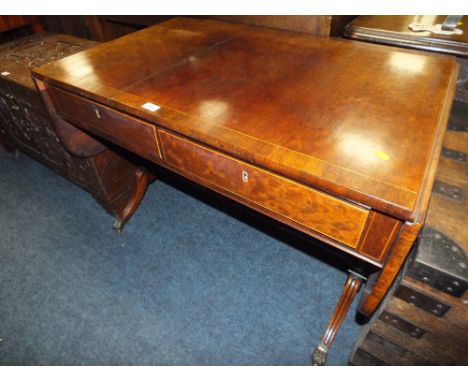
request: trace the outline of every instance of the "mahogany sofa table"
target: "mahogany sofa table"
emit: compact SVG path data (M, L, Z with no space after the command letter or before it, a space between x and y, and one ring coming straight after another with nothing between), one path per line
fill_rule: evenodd
M60 128L83 130L107 140L326 243L354 257L356 264L371 264L379 273L359 309L370 316L381 301L401 267L423 224L458 74L458 66L454 58L430 53L411 53L403 49L201 19L177 18L106 43L34 70L33 76L47 106ZM313 359L313 364L323 364L328 350L365 276L351 270L340 299Z

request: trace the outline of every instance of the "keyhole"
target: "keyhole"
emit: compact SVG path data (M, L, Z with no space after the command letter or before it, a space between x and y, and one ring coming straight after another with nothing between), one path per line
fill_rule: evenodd
M242 171L242 179L244 183L247 183L249 179L249 175L247 171L243 170L245 171Z

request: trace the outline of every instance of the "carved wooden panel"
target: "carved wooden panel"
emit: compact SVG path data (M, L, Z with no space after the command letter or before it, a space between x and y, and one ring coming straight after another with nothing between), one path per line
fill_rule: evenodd
M19 39L0 46L0 110L0 142L5 146L13 146L73 182L88 190L103 206L111 214L117 215L132 196L132 191L135 186L135 174L138 168L119 154L107 150L96 156L88 158L79 158L69 154L59 140L54 126L50 120L31 77L31 69L73 54L95 45L94 42L68 36L43 33Z

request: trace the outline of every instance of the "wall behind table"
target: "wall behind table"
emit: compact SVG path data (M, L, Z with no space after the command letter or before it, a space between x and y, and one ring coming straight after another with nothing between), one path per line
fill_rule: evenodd
M41 16L40 19L46 30L57 33L67 34L98 41L108 41L167 20L175 16L143 16L133 15L131 16ZM210 16L194 16L229 22L233 22L305 33L322 36L339 36L344 26L357 16L332 16L328 15L316 16L252 16L248 15L234 16L208 15Z

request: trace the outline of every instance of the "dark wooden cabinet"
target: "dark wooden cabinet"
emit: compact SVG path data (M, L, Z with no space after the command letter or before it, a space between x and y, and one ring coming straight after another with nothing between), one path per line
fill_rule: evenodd
M43 27L40 22L39 17L35 16L8 15L10 16L0 16L0 33L12 30L13 29L27 26L31 26L33 31L37 33L43 31Z
M126 159L124 154L108 149L92 138L81 139L84 133L78 132L74 135L75 142L83 146L91 146L100 148L91 155L77 155L64 147L57 132L49 117L31 77L31 69L60 59L95 46L95 42L70 36L47 33L40 33L0 45L0 143L11 151L18 150L30 156L69 180L89 191L100 204L116 218L119 226L131 217L124 210L129 204L133 204L139 176L138 164Z
M310 34L318 36L339 36L346 24L352 20L355 16L333 15L302 15L298 16L286 15L277 16L253 15L233 15L225 16L221 15L217 16L212 15L203 17L222 21L245 24L262 27L266 27L290 31Z
M45 30L57 33L67 34L83 38L88 38L102 42L108 41L162 22L175 16L151 15L104 15L90 16L40 16L40 20L44 26ZM346 24L357 16L333 15L270 16L252 15L232 15L228 16L218 15L196 16L197 17L213 19L228 22L244 24L310 34L320 36L339 36Z

